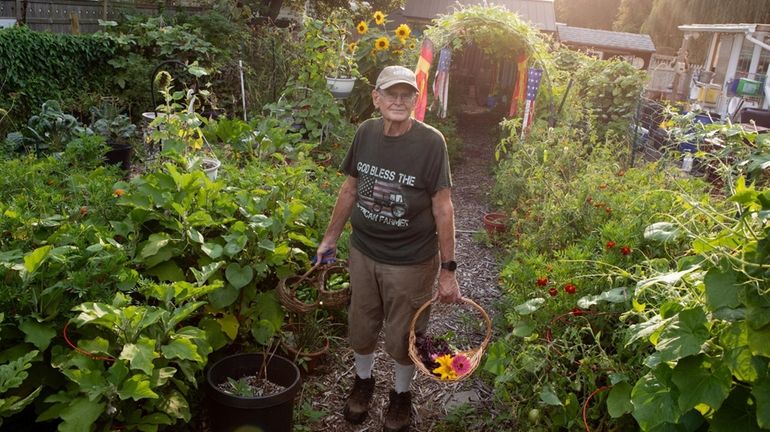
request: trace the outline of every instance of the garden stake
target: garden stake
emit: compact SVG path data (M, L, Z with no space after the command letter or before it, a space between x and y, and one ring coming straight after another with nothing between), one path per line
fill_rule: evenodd
M603 386L593 391L586 400L583 405L582 412L582 420L583 420L586 432L591 432L587 422L587 411L588 405L593 396L603 391L607 390L611 388L610 386Z

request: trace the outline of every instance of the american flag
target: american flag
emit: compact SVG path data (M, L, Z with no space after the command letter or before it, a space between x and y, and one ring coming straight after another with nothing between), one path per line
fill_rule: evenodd
M535 102L541 81L543 70L538 68L528 68L528 76L523 119L522 136L524 136L524 131L530 127L533 121L534 117Z
M451 61L451 49L447 47L441 49L438 65L433 87L434 97L434 104L438 103L438 111L437 113L439 118L445 118L447 114L449 79L449 72Z
M372 211L390 217L394 217L393 211L397 207L406 208L402 191L401 184L384 181L369 175L362 175L360 179L359 198L360 202L367 208ZM396 217L402 217L403 213L394 215Z

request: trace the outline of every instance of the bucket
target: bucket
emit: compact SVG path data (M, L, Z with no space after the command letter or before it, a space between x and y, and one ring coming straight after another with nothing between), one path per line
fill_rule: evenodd
M105 160L107 164L114 165L120 165L122 170L129 171L131 167L131 159L133 152L133 147L130 145L125 145L121 146L115 146L105 153Z
M203 158L201 162L201 166L204 172L205 172L209 179L213 181L217 179L218 175L218 170L221 165L221 161L217 159L211 158Z
M293 362L279 355L272 355L267 366L267 377L271 381L287 388L283 391L276 394L257 397L247 397L230 394L217 387L231 378L235 379L260 374L264 357L262 353L243 353L225 357L212 365L206 375L209 400L209 414L211 425L211 430L219 432L230 432L252 430L258 430L274 432L292 432L294 399L301 387L301 378L299 369Z

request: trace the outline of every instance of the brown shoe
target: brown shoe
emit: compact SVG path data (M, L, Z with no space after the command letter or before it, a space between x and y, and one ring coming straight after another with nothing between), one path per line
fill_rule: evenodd
M404 432L409 431L411 410L411 392L398 393L394 390L390 390L390 399L387 413L385 419L383 429L384 432Z
M369 408L370 401L371 401L375 385L374 376L367 379L360 378L356 375L353 387L345 405L343 413L346 420L351 423L356 424L362 423L366 418Z

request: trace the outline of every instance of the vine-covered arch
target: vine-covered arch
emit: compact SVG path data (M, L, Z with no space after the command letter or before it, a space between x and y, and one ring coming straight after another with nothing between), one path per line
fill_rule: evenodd
M543 70L544 82L550 92L550 83L544 61L548 55L548 44L545 35L523 20L517 14L499 5L458 5L453 13L439 16L424 30L424 36L431 40L437 51L448 46L454 51L460 50L471 44L476 45L487 57L508 61L515 61L519 55L524 54L530 60L529 65L536 65Z

